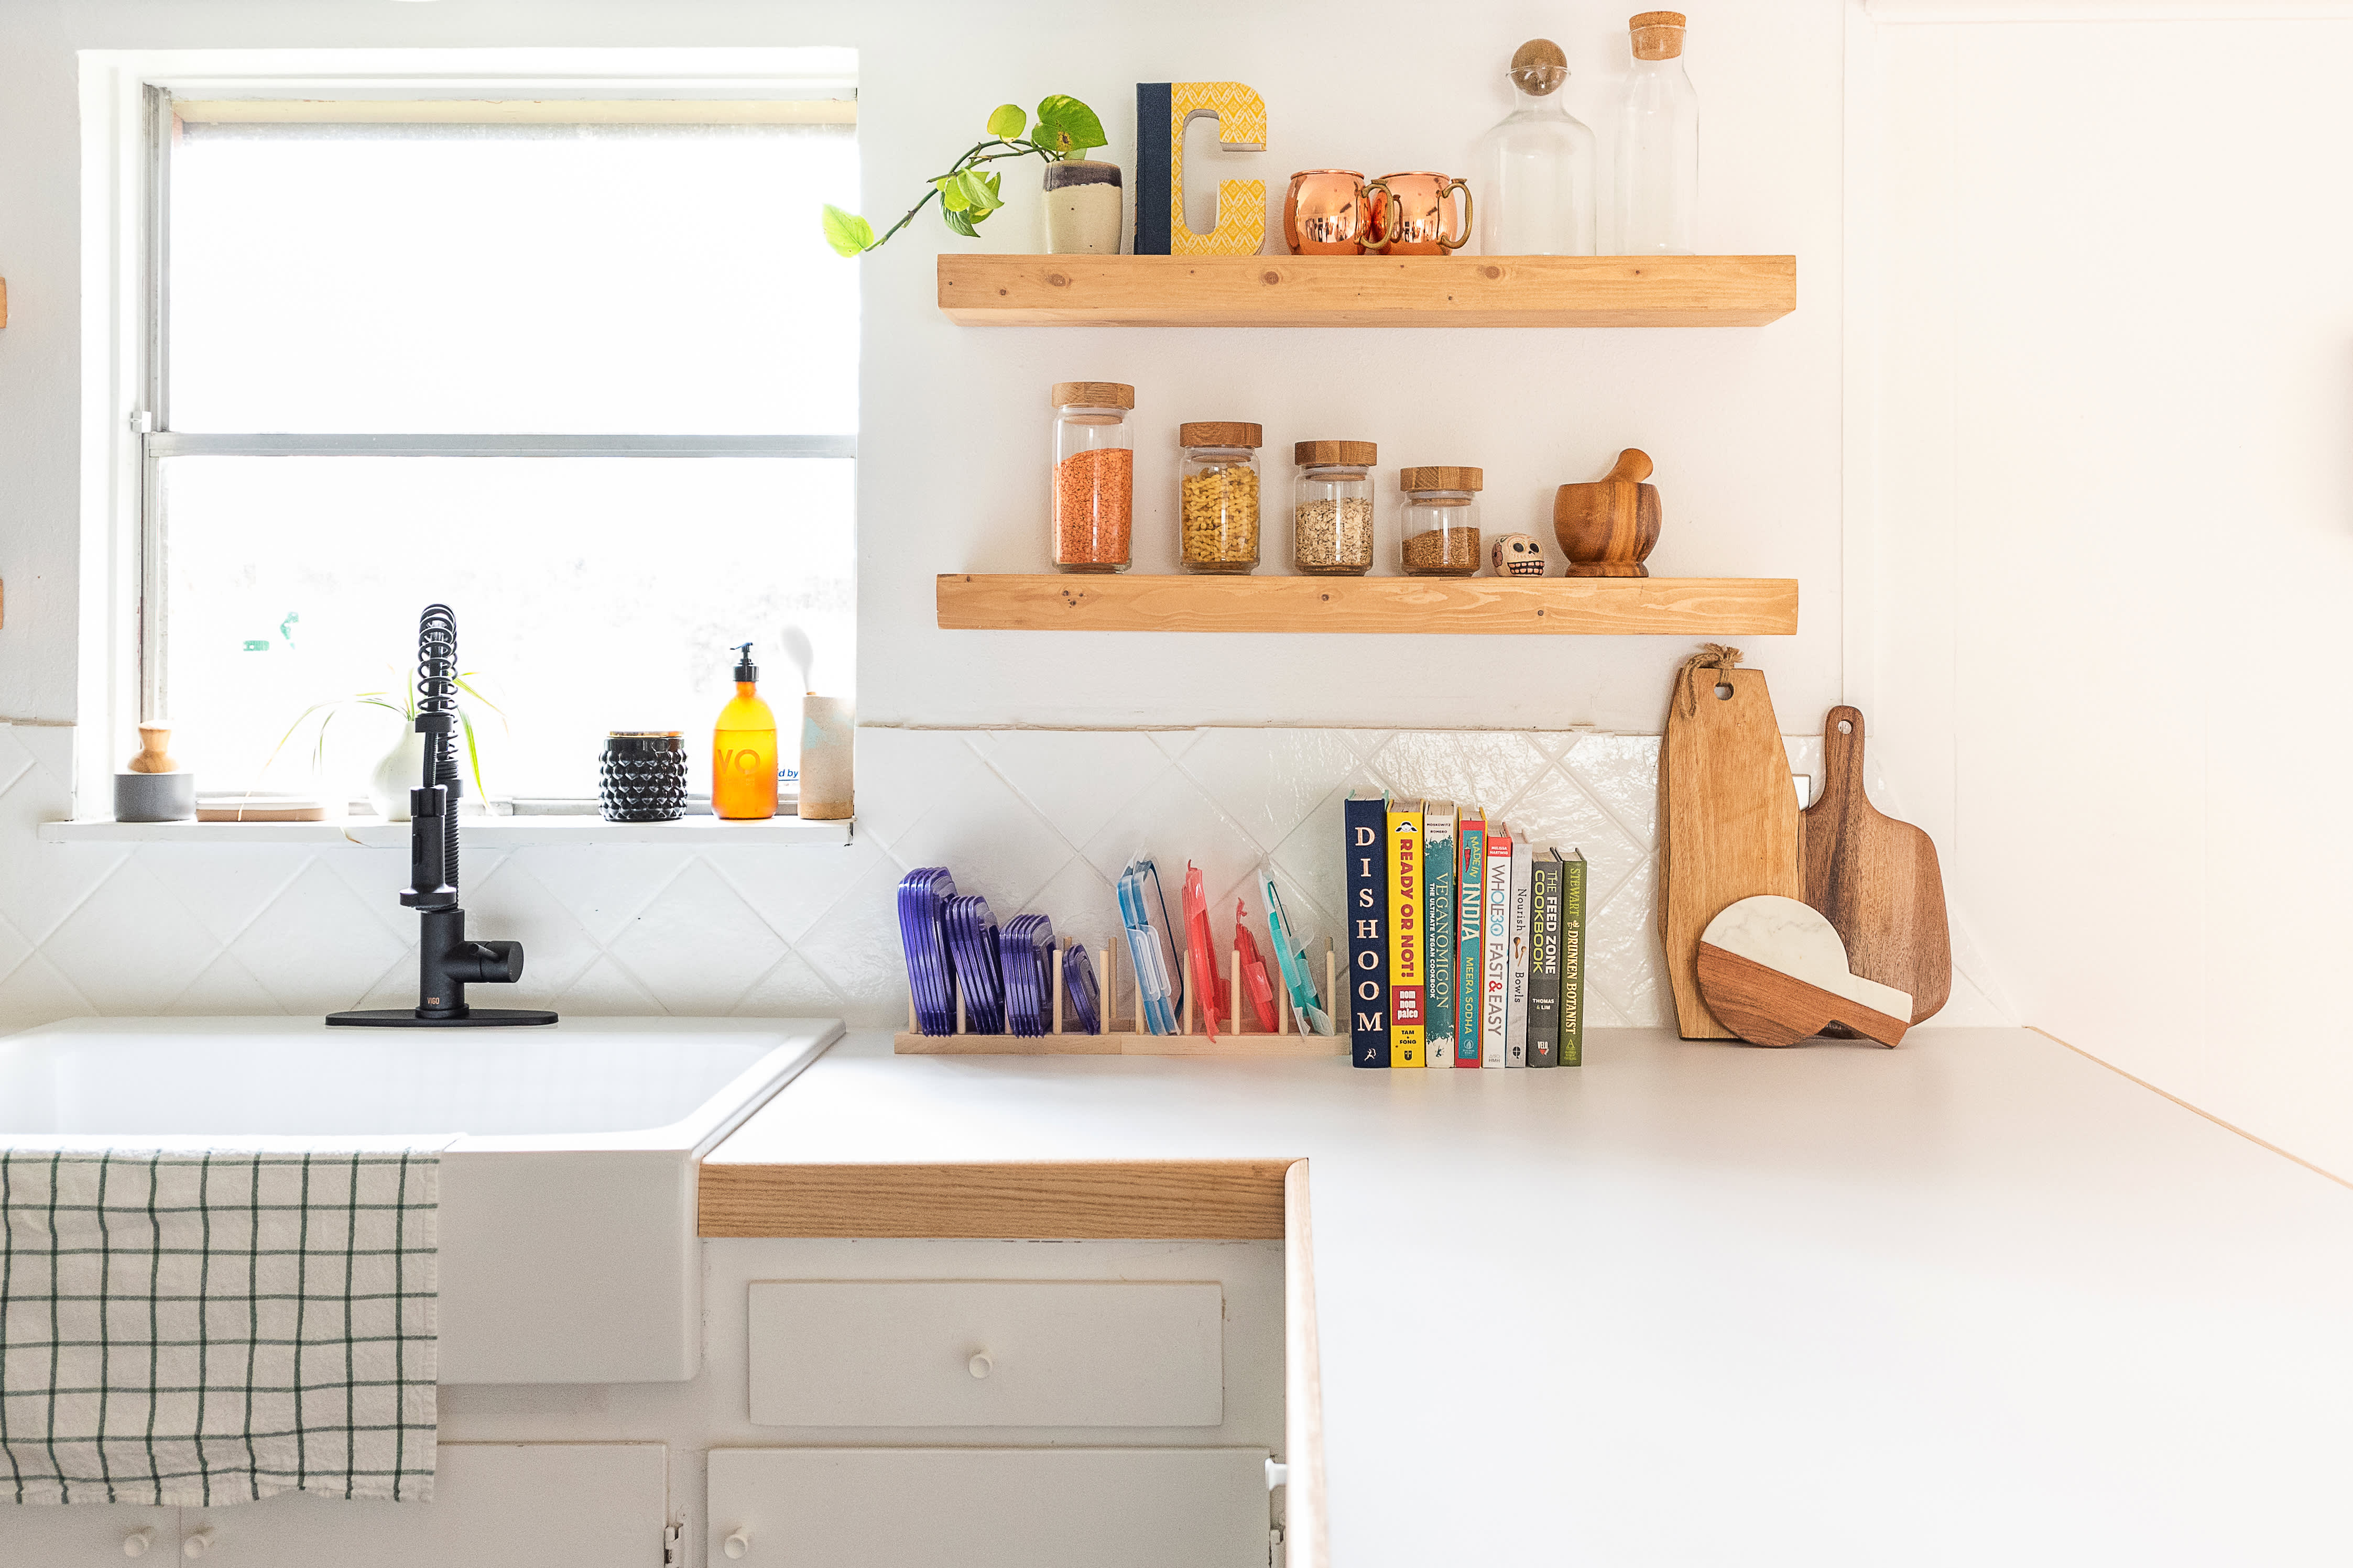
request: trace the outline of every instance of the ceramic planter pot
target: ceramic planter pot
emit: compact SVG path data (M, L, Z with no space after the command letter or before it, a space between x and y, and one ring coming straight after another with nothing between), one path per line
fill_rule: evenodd
M1070 160L1046 164L1044 180L1049 253L1056 254L1117 255L1121 247L1123 204L1121 173L1116 163L1083 160Z
M392 749L376 763L368 779L367 795L374 810L385 822L405 822L410 819L410 790L420 785L426 751L424 735L411 729L405 729Z

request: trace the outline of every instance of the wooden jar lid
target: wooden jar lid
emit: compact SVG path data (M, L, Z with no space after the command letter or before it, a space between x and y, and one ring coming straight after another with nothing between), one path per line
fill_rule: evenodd
M1345 466L1368 467L1377 463L1377 447L1375 442L1354 440L1312 440L1297 442L1294 447L1294 463L1300 466Z
M1254 423L1222 421L1183 423L1179 428L1179 445L1188 447L1259 448L1263 443L1262 426Z
M1684 14L1670 11L1655 11L1638 14L1629 19L1634 58L1644 60L1656 60L1678 58L1683 51L1683 33L1688 22Z
M1454 490L1478 491L1482 489L1482 471L1480 468L1454 466L1405 468L1400 470L1400 488L1409 491Z
M1551 39L1536 38L1524 43L1511 58L1508 75L1514 86L1533 96L1546 96L1557 89L1567 79L1568 72L1565 53Z
M1050 394L1053 406L1076 406L1133 410L1134 406L1134 390L1133 386L1120 384L1084 382L1054 384Z

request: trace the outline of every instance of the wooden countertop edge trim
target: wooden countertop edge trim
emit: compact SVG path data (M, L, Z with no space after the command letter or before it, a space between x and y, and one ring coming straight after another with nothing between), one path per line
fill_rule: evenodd
M1289 1474L1285 1510L1285 1561L1298 1568L1328 1568L1329 1560L1321 1392L1319 1336L1316 1314L1308 1160L1301 1159L1289 1164L1282 1183L1285 1221L1285 1458Z
M959 1162L909 1163L703 1163L698 1180L699 1234L704 1237L794 1237L1030 1239L1284 1239L1287 1173L1294 1163L1288 1158L1073 1162Z
M2034 1025L2024 1027L2146 1089L2266 1150L2342 1186L2353 1187L2352 1181L2247 1131L2104 1059Z

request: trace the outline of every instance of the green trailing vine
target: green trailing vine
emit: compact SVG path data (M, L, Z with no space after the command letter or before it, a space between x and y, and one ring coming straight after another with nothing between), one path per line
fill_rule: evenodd
M989 163L1035 155L1050 162L1063 161L1107 142L1098 116L1083 102L1065 95L1052 95L1039 101L1034 129L1020 106L1005 103L992 111L985 123L987 137L966 151L946 173L931 180L925 195L879 237L866 218L828 204L823 207L823 229L828 243L839 256L852 257L882 245L905 227L935 196L940 200L942 219L955 234L976 238L979 224L1003 205L999 174L982 167Z

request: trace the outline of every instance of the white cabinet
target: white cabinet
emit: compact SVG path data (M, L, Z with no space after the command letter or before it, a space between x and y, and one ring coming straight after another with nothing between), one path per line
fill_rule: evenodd
M791 1448L713 1450L709 1456L708 1562L715 1568L1267 1568L1270 1521L1264 1448Z
M159 1567L179 1562L179 1510L162 1506L16 1504L0 1501L0 1565L11 1568L82 1568L86 1565L121 1565L126 1562L126 1545L136 1549L129 1552Z
M439 1446L434 1500L428 1503L343 1500L294 1494L230 1507L184 1510L183 1535L211 1531L205 1559L232 1568L659 1568L668 1514L667 1448L659 1444L446 1444Z
M749 1405L754 1425L791 1426L1217 1426L1223 1419L1223 1294L1218 1283L1054 1281L755 1281L749 1297Z

